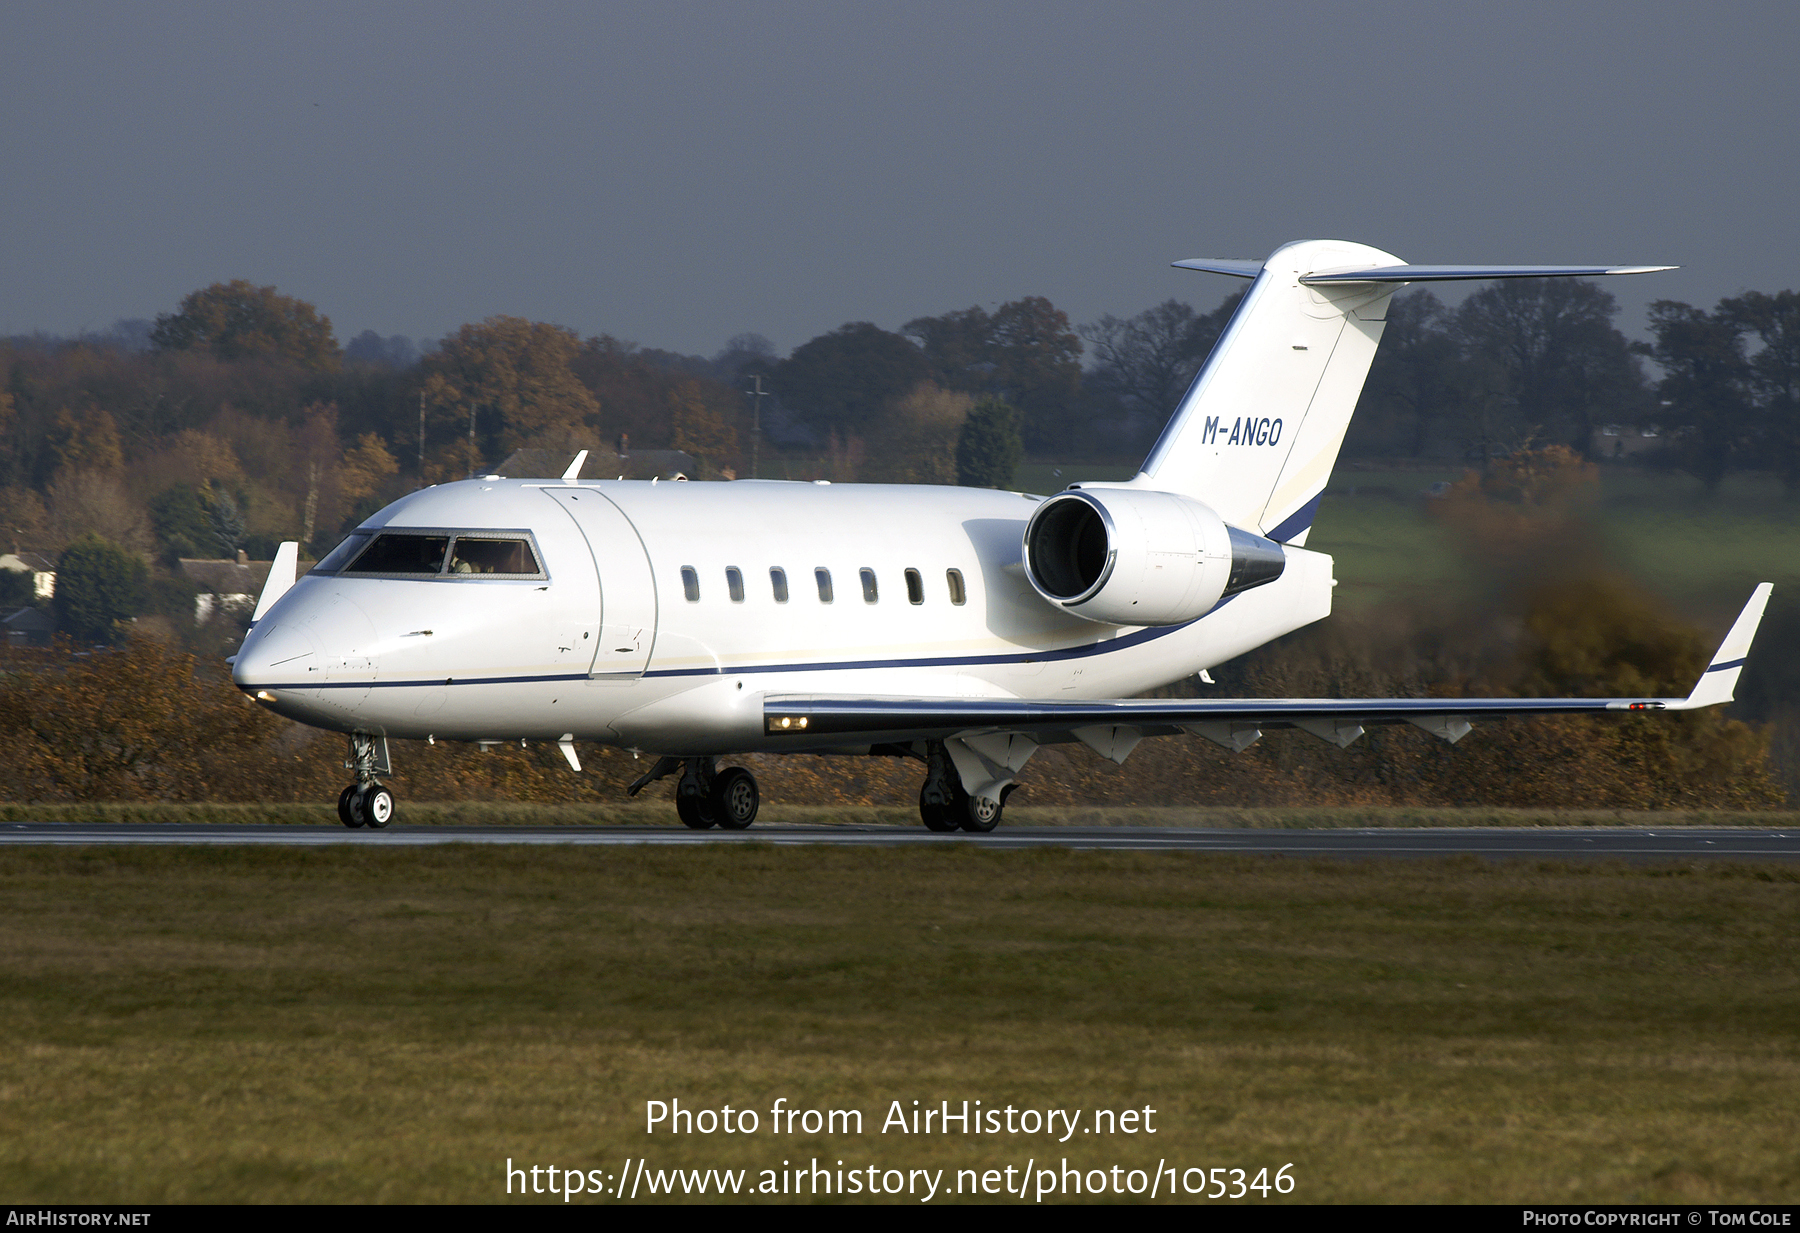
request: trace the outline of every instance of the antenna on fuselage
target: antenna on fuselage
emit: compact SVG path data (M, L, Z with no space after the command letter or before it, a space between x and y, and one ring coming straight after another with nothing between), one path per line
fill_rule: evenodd
M583 449L576 454L572 462L561 477L565 481L572 482L577 480L581 469L590 451Z

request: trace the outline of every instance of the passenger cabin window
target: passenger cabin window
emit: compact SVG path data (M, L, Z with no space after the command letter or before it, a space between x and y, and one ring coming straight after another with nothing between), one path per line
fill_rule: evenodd
M873 570L865 567L859 571L864 603L873 604L878 601L878 594L876 576Z
M913 605L922 605L924 598L922 578L917 569L908 568L904 571L904 575L909 603Z
M729 567L725 570L728 587L729 599L734 603L743 603L745 596L742 572L734 567Z
M964 604L966 600L963 576L958 569L949 569L947 573L947 580L950 597L952 604L960 606Z
M833 603L833 593L831 576L828 568L815 568L815 576L820 602L828 604Z
M788 584L784 568L775 567L769 570L774 601L779 604L786 604L789 600Z
M681 571L684 594L687 601L691 603L698 602L700 598L700 592L697 572L692 566L682 566Z

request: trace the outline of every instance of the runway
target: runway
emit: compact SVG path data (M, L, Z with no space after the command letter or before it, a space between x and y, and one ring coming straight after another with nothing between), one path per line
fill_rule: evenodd
M900 847L966 845L1002 851L1039 848L1396 859L1470 855L1493 859L1612 860L1645 863L1703 860L1800 860L1800 829L1697 828L1231 829L1121 827L1069 827L1003 828L984 835L930 833L922 828L875 826L770 826L735 832L629 826L601 827L399 826L385 831L361 831L332 826L24 822L0 824L0 846L161 845L188 846L322 846L409 847L460 844L486 845L671 846L736 844Z

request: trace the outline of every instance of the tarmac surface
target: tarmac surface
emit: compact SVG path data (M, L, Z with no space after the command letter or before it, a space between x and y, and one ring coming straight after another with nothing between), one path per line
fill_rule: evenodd
M0 845L360 846L405 847L448 844L581 846L735 844L865 846L887 847L962 844L1005 850L1055 847L1085 850L1199 852L1347 858L1418 858L1469 855L1492 859L1609 860L1643 863L1701 860L1800 861L1800 829L1563 827L1320 829L1238 829L1119 827L1002 827L988 834L934 834L919 827L770 825L737 832L634 826L404 826L375 831L330 826L233 824L36 823L0 823Z

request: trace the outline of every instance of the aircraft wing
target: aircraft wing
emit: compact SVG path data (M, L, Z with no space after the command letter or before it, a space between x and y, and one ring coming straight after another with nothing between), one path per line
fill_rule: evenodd
M1127 729L1131 745L1138 737L1189 732L1241 750L1267 728L1295 727L1346 746L1370 724L1408 722L1453 742L1470 730L1470 720L1493 717L1698 709L1729 702L1772 588L1766 583L1758 586L1695 687L1686 698L1392 698L1370 699L1155 699L1091 700L790 695L770 694L764 698L764 730L773 736L793 737L795 748L895 742L997 733L1021 733L1043 740L1078 739L1106 752Z

